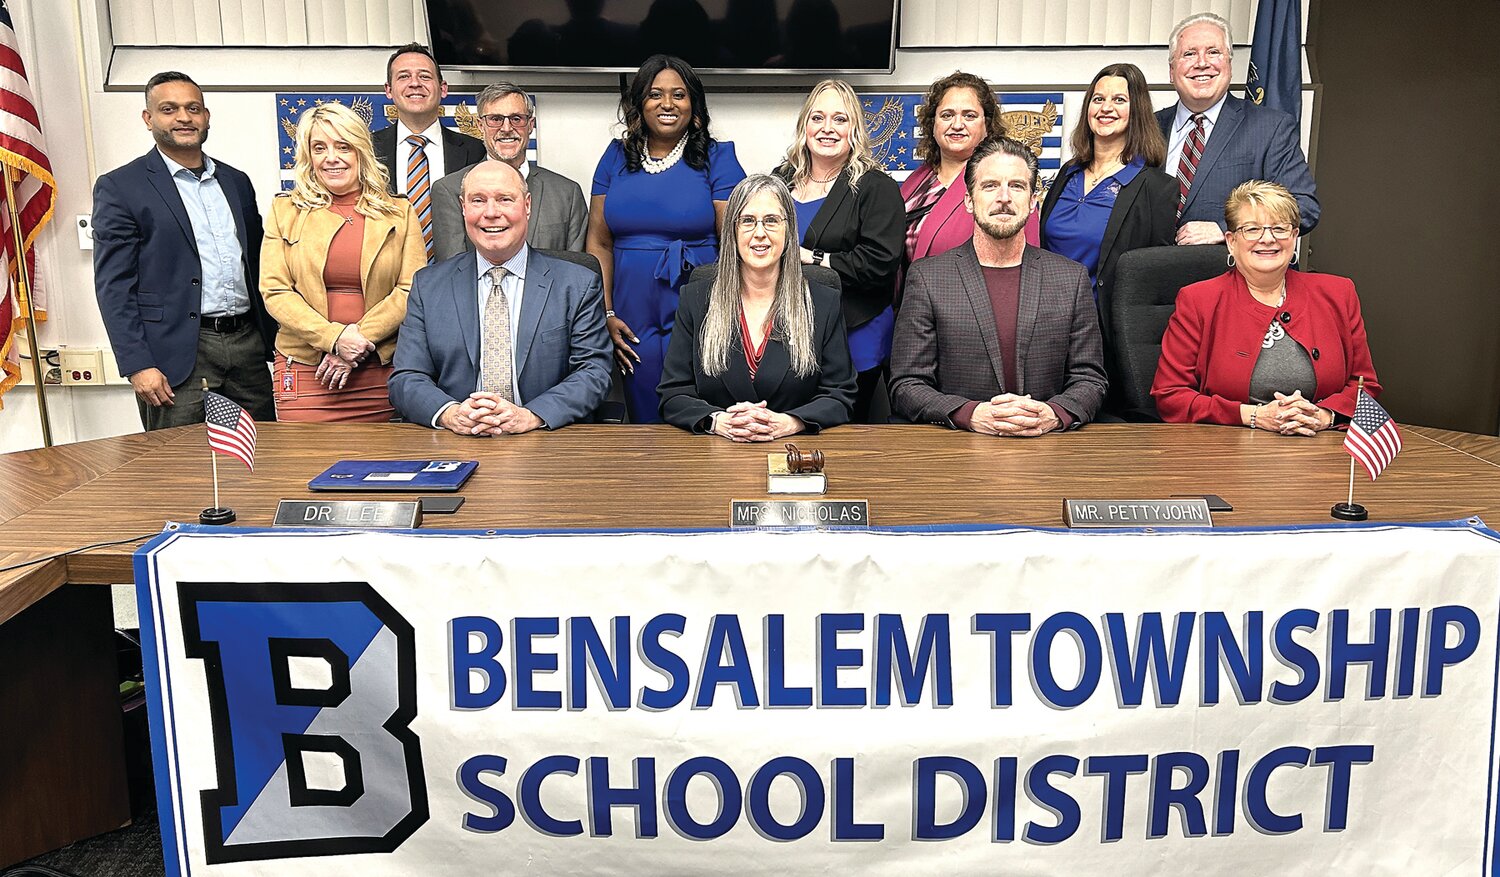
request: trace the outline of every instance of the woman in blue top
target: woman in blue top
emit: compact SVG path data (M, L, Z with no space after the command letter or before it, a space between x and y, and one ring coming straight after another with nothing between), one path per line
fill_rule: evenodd
M796 233L802 262L832 268L840 277L842 311L848 330L848 344L859 384L853 415L858 422L869 422L878 381L888 362L894 324L893 301L906 231L905 207L898 184L881 170L869 150L859 98L843 80L829 79L814 85L799 115L794 140L776 174L791 187L796 213Z
M1114 64L1096 73L1071 138L1072 158L1064 165L1048 190L1041 212L1041 246L1082 263L1089 271L1102 316L1108 320L1108 293L1119 255L1140 247L1168 245L1175 243L1177 180L1160 169L1166 157L1166 142L1155 119L1145 78L1134 64Z
M714 141L709 135L709 115L701 82L691 67L678 58L655 54L644 62L620 100L620 117L625 134L607 147L594 175L586 249L601 261L607 329L625 379L626 406L631 423L659 422L657 387L678 304L678 292L694 267L717 259L717 235L730 192L745 175L731 143Z

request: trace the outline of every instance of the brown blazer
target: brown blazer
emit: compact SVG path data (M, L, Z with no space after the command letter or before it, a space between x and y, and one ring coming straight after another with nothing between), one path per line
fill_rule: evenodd
M343 220L327 209L299 210L284 193L274 198L267 219L260 263L260 289L268 310L280 325L274 347L284 355L303 364L316 365L331 350L345 326L327 320L327 291L324 284L324 270L331 242ZM358 324L360 332L375 344L382 365L391 363L396 344L396 333L404 317L413 274L427 263L419 220L404 198L396 198L406 213L396 216L365 217L360 264L366 312Z
M899 418L956 428L951 415L969 401L986 401L1001 393L1030 394L1035 400L1057 404L1075 417L1074 427L1093 420L1107 388L1099 323L1086 269L1072 260L1028 245L1023 252L1015 356L1018 387L1005 387L1002 355L987 289L972 240L954 249L913 263L906 279L903 302L894 330L890 381L891 409Z

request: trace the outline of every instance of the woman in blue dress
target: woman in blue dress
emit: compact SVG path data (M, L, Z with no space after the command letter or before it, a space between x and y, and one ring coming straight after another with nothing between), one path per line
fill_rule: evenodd
M628 417L632 423L659 422L657 388L678 305L678 293L694 266L716 261L718 232L730 192L745 175L731 143L714 141L709 135L709 114L701 81L689 65L674 56L654 55L644 62L621 98L620 115L625 134L608 146L594 174L586 250L598 258L602 268L607 327L623 374Z

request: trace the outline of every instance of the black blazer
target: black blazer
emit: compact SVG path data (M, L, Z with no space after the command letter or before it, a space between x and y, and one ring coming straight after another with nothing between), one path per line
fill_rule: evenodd
M865 173L854 191L849 187L847 168L835 180L801 243L803 247L830 253L829 265L840 275L843 317L847 327L852 330L872 319L893 303L897 276L903 252L906 229L904 204L898 184L881 170L874 169ZM775 172L790 185L791 169L783 164Z
M819 348L819 370L804 378L791 371L788 351L775 328L752 383L740 338L735 332L725 373L713 377L702 372L697 341L706 315L712 281L698 281L683 287L659 386L661 416L667 422L700 434L709 432L710 416L740 401L765 401L771 410L800 417L810 434L850 421L856 384L837 293L823 285L809 284L814 312L813 341Z
M441 127L441 134L445 175L461 169L488 158L483 142L476 138L447 127ZM397 192L397 173L404 173L404 164L399 164L396 155L396 139L397 125L393 124L372 133L372 142L377 158L387 169L391 195ZM434 185L438 181L435 175L430 181Z
M1118 194L1102 238L1094 291L1102 321L1101 327L1107 346L1112 338L1112 327L1108 326L1109 298L1118 258L1124 253L1137 248L1172 245L1176 238L1176 205L1178 194L1178 180L1158 168L1146 166ZM1065 177L1073 165L1071 161L1058 175L1048 190L1041 209L1040 224L1040 241L1042 248L1048 249L1047 221L1063 189Z

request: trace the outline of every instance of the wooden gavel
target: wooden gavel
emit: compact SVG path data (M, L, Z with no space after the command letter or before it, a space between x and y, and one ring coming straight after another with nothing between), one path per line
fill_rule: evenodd
M787 452L786 457L788 472L792 474L801 474L821 472L824 467L824 454L819 450L811 450L805 454L793 443L786 443Z

